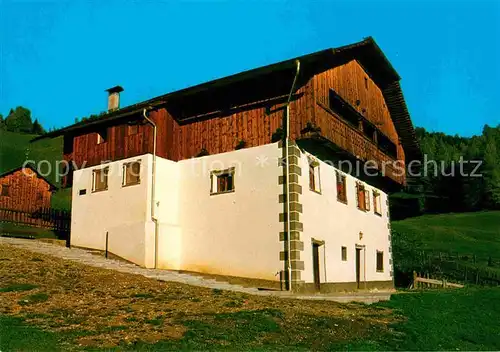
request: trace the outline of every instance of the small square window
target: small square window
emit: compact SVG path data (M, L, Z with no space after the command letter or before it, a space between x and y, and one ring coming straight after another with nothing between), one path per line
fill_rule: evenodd
M92 191L95 192L104 191L108 189L108 179L109 167L93 170L93 184Z
M138 184L140 183L140 177L141 165L140 161L137 161L133 162L127 163L123 165L123 173L122 186L126 186Z
M343 246L341 248L341 260L343 261L347 261L347 247Z
M337 194L337 200L339 201L347 204L346 182L346 176L337 171L336 174Z
M235 168L231 168L226 170L216 171L212 171L211 176L211 194L216 194L234 192L235 188L234 180Z
M105 143L107 140L107 129L103 129L97 132L97 145Z
M317 161L310 159L309 162L309 186L310 190L319 193L321 192L319 168L319 164Z
M377 272L382 272L384 271L383 258L383 251L377 251L376 256L376 268Z
M381 202L381 197L379 192L375 191L373 191L373 202L374 210L375 214L380 215L382 215Z
M1 196L10 196L10 185L4 184L2 185L1 186Z

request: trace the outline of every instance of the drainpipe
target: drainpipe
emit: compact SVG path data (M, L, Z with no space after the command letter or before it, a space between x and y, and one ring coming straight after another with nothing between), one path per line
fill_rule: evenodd
M289 158L289 142L290 134L289 132L290 118L289 114L290 110L290 103L293 92L295 88L296 83L300 70L300 61L296 59L296 72L289 95L287 101L286 106L286 110L285 123L286 123L284 140L284 155L286 171L285 172L285 181L286 211L287 217L286 222L287 244L287 259L288 285L288 291L292 291L292 287L291 283L292 281L291 274L291 249L290 218L290 200L289 171L290 167Z
M151 202L151 219L154 224L154 236L155 240L154 249L154 268L157 269L157 262L158 234L158 220L155 215L155 200L156 178L156 158L157 136L157 127L154 121L149 118L146 114L147 110L145 107L143 110L143 116L146 121L153 127L153 134L154 132L153 141L153 154L152 171Z

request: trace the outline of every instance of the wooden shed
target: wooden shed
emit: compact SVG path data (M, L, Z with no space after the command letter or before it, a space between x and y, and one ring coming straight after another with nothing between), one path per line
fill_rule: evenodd
M0 209L4 209L31 212L46 208L50 208L51 204L51 199L52 193L56 188L52 183L43 176L39 174L33 166L27 165L10 170L0 174Z

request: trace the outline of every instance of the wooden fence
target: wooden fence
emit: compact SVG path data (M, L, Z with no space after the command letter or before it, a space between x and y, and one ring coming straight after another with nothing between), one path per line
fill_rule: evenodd
M465 285L449 282L445 279L439 280L430 278L428 273L426 278L423 274L418 274L414 270L413 275L413 282L410 288L415 288L413 289L420 288L463 288Z
M48 208L46 209L41 209L31 212L0 208L0 223L8 223L23 226L47 229L62 234L69 234L71 219L71 215L69 211Z
M422 245L416 240L410 240L403 234L393 231L392 234L392 243L394 267L397 284L407 287L413 283L413 271L424 273L423 278L428 274L434 278L450 280L464 284L468 284L488 286L500 286L500 254L492 251L490 255L483 253L465 253L438 251L425 249L419 250L414 249Z

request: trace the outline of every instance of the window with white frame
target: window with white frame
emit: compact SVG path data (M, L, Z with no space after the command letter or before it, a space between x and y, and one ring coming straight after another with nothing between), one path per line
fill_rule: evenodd
M340 202L347 204L347 195L346 180L346 176L337 171L336 172L336 176L337 196L337 200Z
M319 162L311 158L309 160L309 186L310 190L319 193L321 192L320 178L319 167Z
M224 170L215 170L211 172L211 194L217 194L235 192L234 174L235 175L235 167Z
M104 191L108 189L108 179L109 167L104 167L106 168L97 169L93 170L93 172L92 191L95 192Z
M361 182L358 182L356 185L357 205L358 209L364 211L369 211L370 209L370 194L369 192Z
M140 161L135 161L133 162L125 163L123 166L123 171L122 186L126 186L135 185L140 183L140 179L141 165Z
M380 215L382 215L381 202L381 196L379 192L375 191L373 191L373 202L374 210L375 214Z

